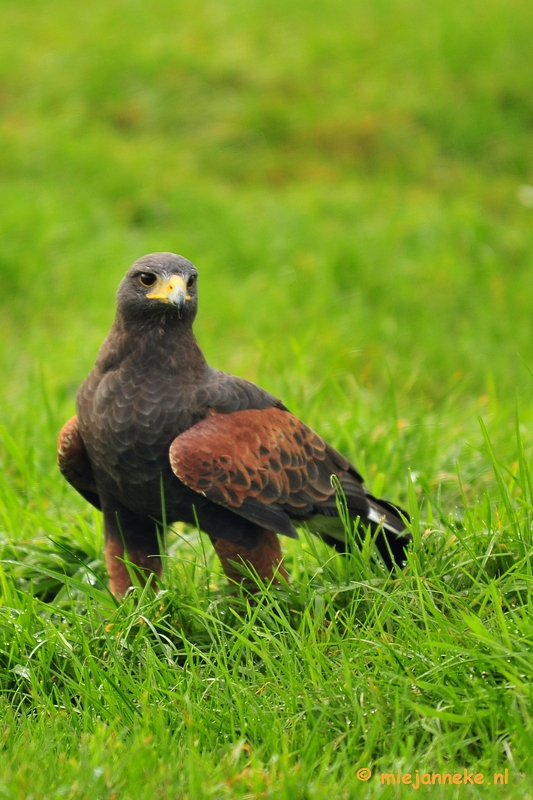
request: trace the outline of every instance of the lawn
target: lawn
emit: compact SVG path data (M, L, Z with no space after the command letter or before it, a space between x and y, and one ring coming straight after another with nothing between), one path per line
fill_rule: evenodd
M0 368L3 380L0 404L0 799L269 798L531 797L533 736L533 534L533 336L533 5L525 0L312 0L290 4L263 0L109 0L77 5L61 0L4 0L0 5ZM206 537L180 525L169 531L164 583L157 597L148 589L117 605L106 589L101 518L61 479L55 464L55 440L113 317L116 286L132 261L153 250L173 250L193 260L200 272L200 311L195 330L210 364L261 383L356 464L373 491L410 509L414 539L406 570L388 575L373 556L371 541L343 559L302 530L300 542L283 541L290 586L264 588L255 600L230 596ZM438 776L427 790L391 782L416 771ZM437 785L443 775L483 775L484 785ZM496 772L508 783L493 785Z

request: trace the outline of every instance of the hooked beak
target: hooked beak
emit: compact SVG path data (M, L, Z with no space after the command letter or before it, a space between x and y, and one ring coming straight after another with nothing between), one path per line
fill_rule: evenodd
M159 300L166 303L174 305L178 311L178 316L181 318L185 305L186 301L191 299L187 292L187 288L185 282L181 276L173 275L166 279L161 277L158 282L155 292L147 294L146 297L149 299Z

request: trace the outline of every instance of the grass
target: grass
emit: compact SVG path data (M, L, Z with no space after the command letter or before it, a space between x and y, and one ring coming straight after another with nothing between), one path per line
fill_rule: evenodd
M530 797L533 677L531 595L533 298L531 41L533 12L526 0L423 3L419 0L276 2L108 2L76 7L61 0L5 0L0 9L0 237L1 312L0 487L0 796L11 798L409 797L416 790L381 784L380 773L481 772L492 785L419 788L433 797ZM301 542L284 542L291 585L265 588L256 599L229 596L208 544L195 531L177 526L170 534L164 586L156 598L147 589L117 606L107 591L100 519L57 475L54 441L112 319L115 287L132 260L160 248L183 253L200 268L201 298L197 332L210 363L261 383L356 463L373 491L410 507L415 542L405 572L386 575L371 556L371 542L344 560L302 532ZM508 786L493 786L493 775L508 768ZM367 783L355 776L365 766L374 773Z

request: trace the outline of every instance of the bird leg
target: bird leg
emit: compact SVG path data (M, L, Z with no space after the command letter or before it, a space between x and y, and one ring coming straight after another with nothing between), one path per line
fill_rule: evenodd
M162 572L161 557L153 556L139 550L126 549L122 541L109 537L105 544L105 557L111 593L119 600L123 598L127 591L135 582L133 574L141 586L145 585L151 574L156 576L152 582L152 587L157 588L157 578Z
M130 587L137 581L141 586L145 585L150 576L155 576L152 582L152 587L157 588L157 579L162 573L162 565L156 525L152 520L135 517L129 512L119 511L108 512L107 509L104 513L105 541L105 556L111 592L118 599L122 599Z
M214 547L221 562L225 573L230 583L239 583L249 588L256 583L249 575L243 575L243 566L248 568L264 582L274 581L274 583L279 583L279 578L288 579L287 573L283 565L280 543L277 534L264 530L260 544L254 549L250 549L234 544L222 539L213 540Z

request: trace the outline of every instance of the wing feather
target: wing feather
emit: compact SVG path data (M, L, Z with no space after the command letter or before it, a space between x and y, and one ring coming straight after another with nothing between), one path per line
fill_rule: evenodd
M190 488L244 516L250 517L252 506L254 520L266 524L267 508L270 521L274 512L278 517L278 531L281 518L294 530L288 516L305 517L306 513L314 513L315 506L335 496L330 477L334 474L341 476L350 468L356 480L360 478L346 459L288 411L277 408L239 410L228 414L212 414L175 438L170 448L170 462L175 475ZM261 521L261 508L264 512Z
M68 482L89 502L101 511L100 498L95 483L91 465L78 426L78 418L76 414L66 422L59 434L57 455L59 469Z

